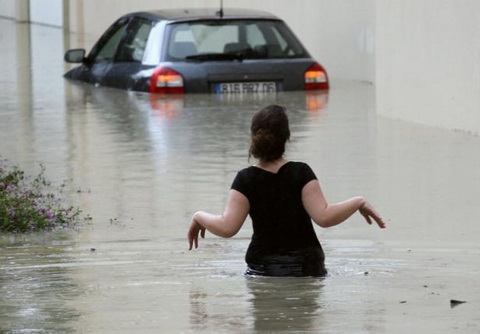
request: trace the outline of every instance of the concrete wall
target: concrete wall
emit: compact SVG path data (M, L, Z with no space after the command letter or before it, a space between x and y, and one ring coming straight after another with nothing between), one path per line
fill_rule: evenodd
M15 0L0 0L0 17L14 19L16 14Z
M374 8L375 0L304 0L300 1L282 0L223 0L224 7L248 8L264 10L277 15L285 20L301 40L313 56L325 66L332 80L332 86L336 85L339 80L356 80L374 82ZM77 32L81 32L98 37L115 19L124 14L133 11L168 8L203 7L219 7L220 0L179 0L175 1L159 0L139 0L135 1L127 0L70 0L70 29ZM95 38L87 38L78 42L85 42L84 48L90 49Z
M55 26L60 27L64 27L66 23L64 19L64 4L68 4L68 0L0 0L0 17L14 19L19 22L29 22Z
M43 24L61 27L64 25L63 18L63 0L30 0L30 21L34 23L38 23ZM49 10L44 10L47 8Z
M480 0L405 0L401 1L376 1L376 82L377 112L382 115L432 126L480 134Z

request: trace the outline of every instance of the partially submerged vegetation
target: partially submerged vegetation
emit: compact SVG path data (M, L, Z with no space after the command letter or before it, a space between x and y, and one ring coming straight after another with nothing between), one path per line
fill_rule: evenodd
M24 233L27 232L51 230L61 228L65 228L74 227L85 221L91 220L90 216L81 214L82 212L79 208L65 204L63 193L66 184L54 187L50 181L45 178L45 168L41 164L39 173L36 177L29 176L17 166L8 166L6 160L0 158L0 232Z

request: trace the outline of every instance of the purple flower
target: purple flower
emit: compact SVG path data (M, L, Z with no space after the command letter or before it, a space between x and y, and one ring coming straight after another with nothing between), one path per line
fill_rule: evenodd
M9 184L6 188L7 192L10 192L14 190L14 186L10 185Z
M50 211L46 211L45 214L46 218L48 219L52 219L54 217L54 213Z

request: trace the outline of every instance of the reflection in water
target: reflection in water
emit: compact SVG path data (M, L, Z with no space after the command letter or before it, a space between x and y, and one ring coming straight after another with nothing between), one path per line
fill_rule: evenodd
M225 282L208 282L203 285L195 284L189 292L190 316L189 320L191 330L196 332L207 331L212 328L222 329L227 331L264 333L269 332L317 332L322 328L321 298L322 300L323 279L315 278L276 278L268 277L248 278L240 277L234 280L230 280L229 287L236 286L234 291L224 291Z
M291 110L305 110L311 112L319 112L327 106L328 100L328 91L309 91L305 92L286 93L266 94L257 94L237 95L233 94L215 95L184 95L170 96L149 94L151 111L157 116L170 118L175 117L176 113L185 108L199 107L202 106L201 101L204 101L203 106L207 107L213 104L235 108L243 106L256 111L269 104L280 104L289 106Z
M161 96L154 94L149 94L150 103L152 112L155 117L160 117L171 118L175 117L177 112L182 110L184 107L184 103L185 99L184 95L174 96Z
M273 332L308 332L319 331L321 324L321 297L323 285L322 279L316 278L248 278L246 282L250 295L251 308L254 320L254 331L260 333L272 331Z
M208 295L204 292L200 290L190 291L189 295L190 309L190 325L197 330L201 330L206 329L209 321L209 317L206 304Z
M63 263L68 263L71 259L65 248L69 247L69 242L65 240L65 245L60 245L58 235L55 242L39 239L35 240L35 236L31 236L29 240L13 241L3 238L0 242L2 253L0 257L1 274L0 279L0 332L14 333L19 332L23 333L44 332L71 332L80 315L79 311L70 305L70 301L78 297L82 292L74 281L75 271L71 268L63 266Z

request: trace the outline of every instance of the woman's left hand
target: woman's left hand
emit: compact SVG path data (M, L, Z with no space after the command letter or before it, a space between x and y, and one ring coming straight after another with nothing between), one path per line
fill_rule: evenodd
M377 223L380 228L385 228L386 226L385 222L384 222L379 213L375 210L371 204L366 201L365 201L363 205L359 208L360 213L363 215L366 220L368 224L372 225L372 219Z
M198 248L198 241L199 233L202 238L206 237L205 236L205 231L206 229L201 225L193 218L192 217L192 221L188 231L187 236L189 244L189 250L191 250L194 244L195 248Z

